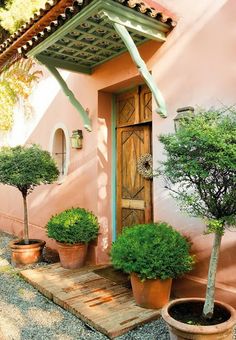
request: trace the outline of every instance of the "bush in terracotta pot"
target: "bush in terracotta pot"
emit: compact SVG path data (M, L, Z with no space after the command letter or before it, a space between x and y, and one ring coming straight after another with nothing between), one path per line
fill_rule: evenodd
M192 269L193 263L193 258L189 253L190 246L185 237L164 222L157 223L137 225L130 227L123 228L123 233L118 237L117 241L112 244L111 255L112 263L115 268L131 274L131 281L133 293L137 304L143 307L150 308L160 308L169 301L172 279L181 276Z
M169 324L175 339L232 339L233 326L236 322L234 309L223 303L214 301L215 291L216 274L221 242L227 226L232 226L236 224L236 112L232 109L217 110L213 108L207 111L201 110L192 117L186 117L182 120L179 128L176 133L159 137L166 151L166 159L162 164L161 174L166 178L167 186L179 202L181 207L192 216L203 218L206 223L206 233L212 233L214 237L210 259L205 299L195 299L174 301L164 309L163 316ZM196 318L190 318L192 314L196 314ZM184 309L189 315L184 315Z
M87 250L87 246L89 242L97 237L99 228L98 221L97 217L93 213L82 208L71 208L60 213L54 216L48 221L47 226L47 233L49 237L54 239L57 241L58 249L60 260L62 267L68 269L72 269L79 268L83 266L85 261Z
M23 240L13 240L10 244L12 255L12 264L18 266L37 262L40 260L45 242L41 240L29 239L29 232L28 209L27 200L28 196L34 189L36 187L42 184L49 184L54 182L58 178L59 172L55 162L48 151L42 150L38 145L32 145L30 146L2 147L0 150L0 183L12 186L18 189L22 195L24 211L24 225Z

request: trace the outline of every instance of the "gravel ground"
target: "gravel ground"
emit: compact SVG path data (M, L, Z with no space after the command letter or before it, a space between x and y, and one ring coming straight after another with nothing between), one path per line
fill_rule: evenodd
M10 253L8 248L8 244L12 237L7 234L0 232L0 340L76 340L80 339L93 340L104 340L108 338L99 332L92 329L87 325L76 317L59 307L42 295L36 290L22 279L18 275L19 269L14 268L9 264L10 260ZM122 336L116 338L116 340L169 340L167 328L163 320L158 320L137 328L129 332ZM40 265L46 265L46 263Z

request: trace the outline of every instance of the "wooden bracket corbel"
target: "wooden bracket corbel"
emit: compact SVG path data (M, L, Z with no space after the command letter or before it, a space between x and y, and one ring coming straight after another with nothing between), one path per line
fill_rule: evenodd
M60 85L61 88L64 93L68 98L71 103L79 113L83 120L84 126L87 131L91 132L92 130L90 119L88 115L88 110L85 110L81 104L76 98L74 94L69 88L66 82L61 75L57 69L53 66L45 63L46 62L41 61L40 57L35 57L39 62L45 66L48 70L56 79Z
M144 79L147 85L151 91L158 107L157 112L161 117L166 118L167 116L167 111L165 101L163 96L161 92L158 88L156 84L154 79L148 70L147 66L143 59L142 59L138 50L133 40L126 27L122 25L115 22L112 22L113 25L116 31L119 35L126 46L128 51L129 51L131 57L135 63L140 73Z

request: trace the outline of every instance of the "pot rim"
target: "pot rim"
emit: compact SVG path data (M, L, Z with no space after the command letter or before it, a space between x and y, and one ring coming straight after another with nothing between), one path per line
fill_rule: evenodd
M139 274L135 272L132 272L128 274L131 276L129 277L133 276L137 278L142 282L149 281L154 281L158 280L164 282L172 281L173 280L172 278L168 278L163 280L157 277L158 278L151 279L145 278L143 281L139 276Z
M176 304L180 304L184 302L198 301L203 302L206 300L203 298L197 298L192 297L194 298L186 298L176 299L171 301L166 305L163 307L162 312L162 316L163 318L170 326L182 331L184 330L184 331L196 334L211 334L220 333L227 329L231 328L231 327L235 326L236 320L236 310L231 306L221 301L215 300L215 304L222 306L224 308L229 311L231 315L229 319L225 322L213 325L206 326L190 325L176 320L172 317L170 316L169 312L170 308L174 306Z
M15 239L9 242L10 249L27 249L36 248L40 246L40 247L44 247L46 244L47 243L43 240L37 239L29 239L30 241L34 241L34 243L30 244L17 244L20 242L24 240L25 239Z
M65 243L58 241L56 241L57 245L64 247L76 247L83 246L87 246L87 243L80 242L76 243Z

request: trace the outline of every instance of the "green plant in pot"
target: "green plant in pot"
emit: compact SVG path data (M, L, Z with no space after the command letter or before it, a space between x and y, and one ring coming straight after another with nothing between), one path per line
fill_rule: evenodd
M99 228L98 219L93 213L82 208L71 208L60 213L54 216L48 221L47 226L47 232L49 237L55 239L57 242L58 250L62 267L68 269L72 269L79 268L83 266L86 258L87 248L88 243L96 238L98 234Z
M167 185L184 210L193 216L203 218L206 223L206 233L212 233L214 237L211 253L205 299L184 299L171 302L164 310L163 317L169 324L176 339L232 339L232 330L235 323L235 310L228 305L215 301L215 287L217 267L219 257L221 241L227 227L235 225L236 219L236 113L231 109L222 111L214 109L206 111L201 110L192 117L183 119L179 128L175 134L164 135L160 137L166 152L166 159L162 164L161 173L166 179ZM187 317L187 325L184 310L190 314L196 313L196 319Z
M169 301L172 279L178 277L191 270L194 262L193 256L189 255L190 246L185 237L164 222L159 223L145 224L124 228L122 233L112 245L111 254L112 263L115 268L131 274L131 281L133 293L137 304L143 307L150 308L160 308Z
M10 243L10 245L12 252L12 263L16 265L22 265L37 262L40 260L42 252L45 242L40 240L29 239L29 229L28 212L27 197L34 189L36 187L42 184L49 184L55 181L58 177L59 172L54 160L48 151L42 150L38 145L32 145L30 146L2 147L0 150L0 183L12 186L18 189L22 195L24 211L24 223L23 240L15 240Z

